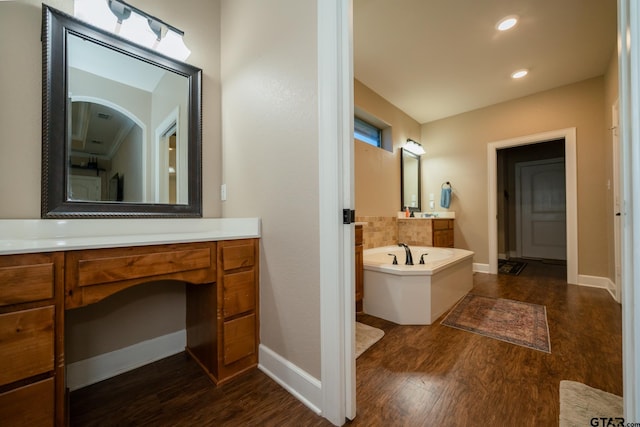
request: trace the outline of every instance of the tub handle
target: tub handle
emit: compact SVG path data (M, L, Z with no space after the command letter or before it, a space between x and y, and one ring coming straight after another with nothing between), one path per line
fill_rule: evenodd
M397 265L398 264L396 255L391 253L387 255L392 256L393 256L393 260L392 264L395 265Z
M422 253L420 259L419 264L425 264L424 258L422 258L426 255L428 255L428 253Z

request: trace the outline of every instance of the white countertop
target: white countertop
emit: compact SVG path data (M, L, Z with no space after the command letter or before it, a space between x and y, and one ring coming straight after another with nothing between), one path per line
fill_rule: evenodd
M256 238L261 236L260 218L190 218L188 219L82 219L60 220L22 220L16 219L0 220L0 255L43 252L147 245Z
M433 212L415 212L413 217L405 217L405 212L398 212L398 219L455 219L456 215L455 216L455 211L435 211Z

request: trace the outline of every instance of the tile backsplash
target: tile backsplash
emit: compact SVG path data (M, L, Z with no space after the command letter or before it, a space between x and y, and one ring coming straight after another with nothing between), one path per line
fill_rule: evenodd
M366 223L363 226L363 243L364 249L368 249L378 247L396 245L398 241L398 230L396 217L368 216L363 216L359 217L356 217L356 222Z
M412 246L431 246L433 221L429 219L397 219L397 234L398 242L402 242Z

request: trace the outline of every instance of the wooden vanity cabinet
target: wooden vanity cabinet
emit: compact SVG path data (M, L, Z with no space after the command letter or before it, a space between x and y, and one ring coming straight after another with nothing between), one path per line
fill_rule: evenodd
M432 246L435 247L447 247L454 248L454 219L433 219L432 232L433 239Z
M187 350L205 370L216 384L223 384L244 372L257 366L258 360L259 330L259 291L258 287L259 269L259 239L244 239L240 240L218 242L217 251L217 282L215 287L189 285L187 291Z
M10 426L51 426L64 424L64 337L63 284L63 253L42 253L40 254L8 255L0 256L0 424Z
M356 312L363 312L364 285L363 280L364 275L363 268L363 229L362 225L356 225L355 228L355 292Z
M0 255L0 426L67 426L64 354L64 310L89 305L131 286L161 280L179 280L187 283L186 308L187 350L217 384L225 383L238 375L257 366L259 337L259 268L259 239L183 243L10 255Z

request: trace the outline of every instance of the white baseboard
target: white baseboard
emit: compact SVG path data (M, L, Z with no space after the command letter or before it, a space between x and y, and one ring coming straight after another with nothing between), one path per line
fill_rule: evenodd
M320 381L294 364L273 351L267 347L261 344L259 347L259 363L258 368L268 376L284 388L291 394L317 414L321 415L322 398L321 385Z
M611 280L605 277L584 275L578 275L578 285L590 287L600 288L607 289L613 289L613 284Z
M473 272L484 273L489 273L489 264L477 263L473 263L472 270L473 268Z
M66 385L72 391L96 383L161 359L184 351L186 344L186 329L138 343L134 345L96 356L91 358L68 364L66 368Z
M615 283L610 279L606 277L594 276L582 275L578 275L578 285L590 287L602 288L607 290L610 294L615 301L616 299L616 294Z

